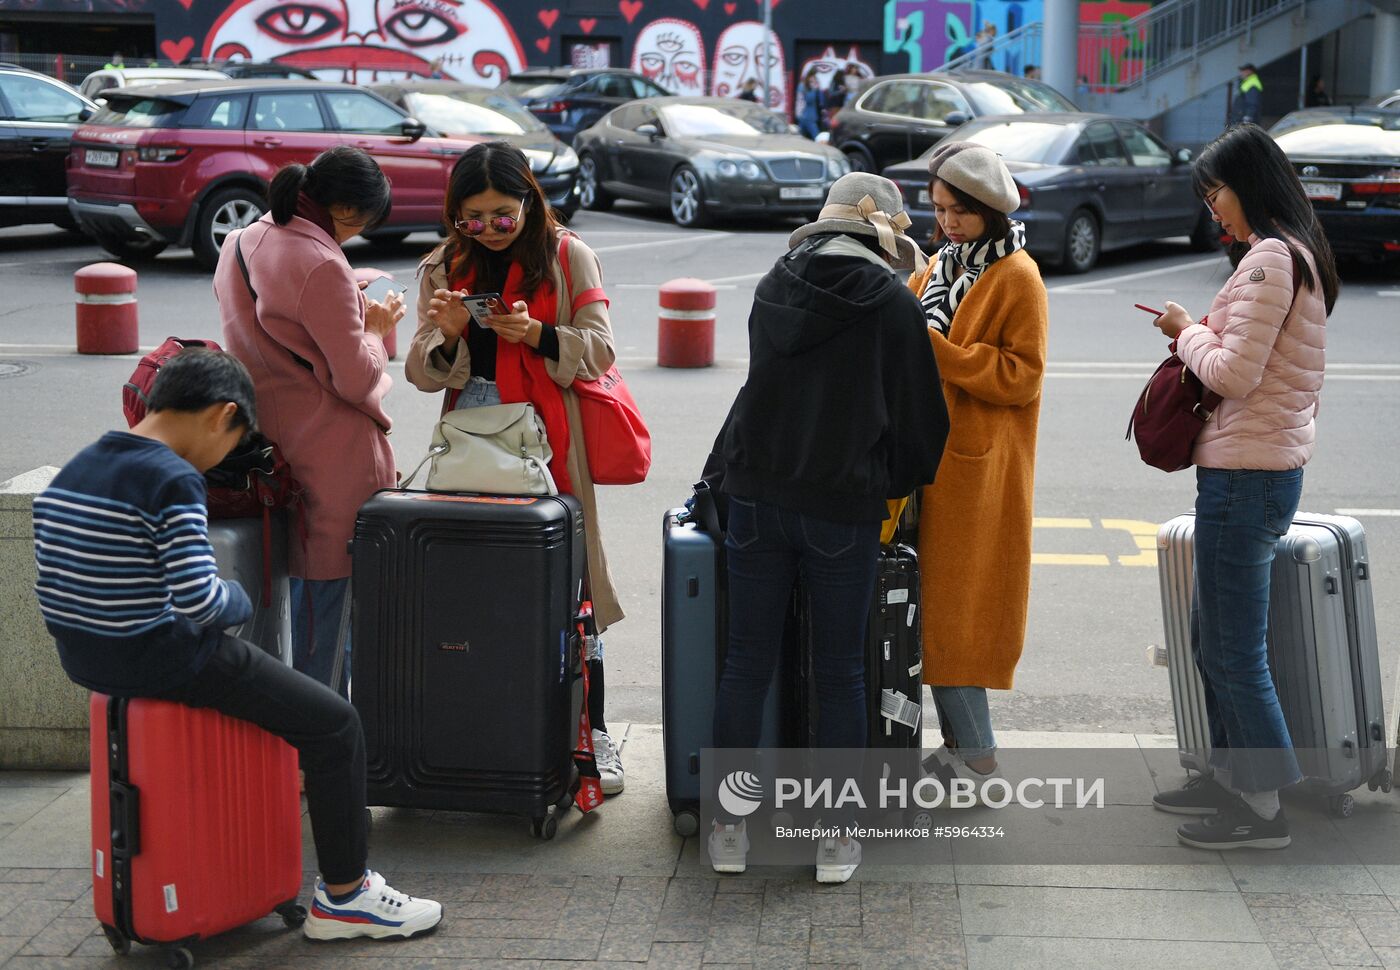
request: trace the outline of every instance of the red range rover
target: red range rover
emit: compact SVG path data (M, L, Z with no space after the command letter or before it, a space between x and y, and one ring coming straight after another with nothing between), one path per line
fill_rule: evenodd
M152 257L170 245L191 246L202 265L212 268L228 232L254 222L266 211L265 190L275 172L289 163L308 162L324 149L344 143L369 151L392 182L393 213L370 239L395 243L415 231L439 231L448 174L457 157L479 139L441 137L379 96L356 86L326 82L282 79L194 82L127 88L104 95L108 104L74 134L68 161L68 208L82 230L115 256L131 258Z

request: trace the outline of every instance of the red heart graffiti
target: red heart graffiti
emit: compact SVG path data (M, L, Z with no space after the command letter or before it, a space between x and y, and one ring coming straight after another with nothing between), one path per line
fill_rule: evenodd
M631 24L642 10L644 6L643 0L620 0L618 7L621 12L628 23Z
M710 0L694 0L695 3L702 11L707 9Z
M730 2L724 4L724 9L727 15L733 16L737 9L737 3Z
M162 42L160 46L161 52L173 62L177 64L183 62L189 54L194 46L195 42L193 38L188 36L177 42L168 40Z
M546 30L552 30L560 14L559 9L545 9L538 12L537 17Z
M583 19L580 19L579 24L585 34L591 34L597 24L597 20L593 18L587 18Z
M188 10L192 7L194 0L179 0L184 9Z
M541 52L547 52L550 45L550 39L547 37L543 37L536 40L535 45Z

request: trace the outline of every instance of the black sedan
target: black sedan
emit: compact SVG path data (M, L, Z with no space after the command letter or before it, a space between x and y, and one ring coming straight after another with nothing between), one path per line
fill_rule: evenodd
M517 100L499 89L487 89L445 80L407 80L398 82L371 85L370 89L398 106L436 131L451 137L497 139L507 141L523 151L552 206L569 219L578 208L577 185L578 156Z
M954 129L972 119L992 115L1076 111L1078 107L1053 88L1041 82L994 71L975 70L950 74L936 73L893 75L876 79L855 101L837 113L829 143L846 153L854 170L878 172L890 165L916 158Z
M667 96L672 94L636 72L618 69L576 69L565 68L533 68L510 76L500 87L504 92L517 98L566 144L571 144L578 133L594 124L606 113L628 102L641 98Z
M0 67L0 226L53 223L69 228L74 226L67 207L66 180L68 154L75 129L98 111L98 106L63 83L26 69Z
M850 170L841 152L792 133L781 117L755 103L729 98L679 97L634 102L614 111L578 136L580 201L585 209L604 210L618 197L668 206L674 221L685 228L702 226L720 213L739 215L808 215L819 210L833 181Z
M1218 245L1219 232L1192 187L1189 149L1171 150L1143 126L1127 120L1077 112L1069 113L991 117L968 123L948 135L951 139L981 144L1001 154L1018 187L1022 203L1013 216L1026 224L1027 249L1038 259L1073 272L1085 272L1095 264L1100 252L1167 237L1190 236L1192 247L1203 252ZM929 197L927 160L933 149L919 159L887 168L883 174L901 186L916 233L932 233L935 218Z
M1301 110L1284 117L1270 131L1298 173L1332 247L1338 255L1373 259L1400 256L1400 109L1334 107Z

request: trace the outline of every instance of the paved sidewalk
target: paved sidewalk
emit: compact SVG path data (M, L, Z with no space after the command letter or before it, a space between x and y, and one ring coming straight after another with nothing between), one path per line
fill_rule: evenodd
M1107 809L1099 835L1154 861L1143 865L977 865L961 861L954 843L943 865L864 866L846 886L816 886L810 868L752 868L743 876L718 878L702 862L696 840L675 836L665 803L659 726L634 724L626 728L627 791L587 818L571 811L553 842L535 841L521 819L378 808L371 840L371 860L399 889L443 900L446 919L437 934L400 944L309 944L274 917L193 948L199 967L258 968L296 967L629 968L793 967L1132 970L1208 966L1245 970L1363 966L1400 968L1400 865L1372 864L1400 844L1400 795L1358 791L1355 816L1337 821L1302 801L1287 804L1292 825L1336 845L1341 864L1308 865L1304 849L1269 853L1206 853L1179 847L1173 834L1178 820L1150 808L1151 784L1171 788L1183 780L1170 739L1132 735L1002 734L1004 747L1137 748L1146 784ZM85 774L0 773L0 968L162 967L158 951L137 946L127 959L114 958L93 917L88 869L88 788ZM1078 858L1077 829L1038 812L1032 835L1038 860Z

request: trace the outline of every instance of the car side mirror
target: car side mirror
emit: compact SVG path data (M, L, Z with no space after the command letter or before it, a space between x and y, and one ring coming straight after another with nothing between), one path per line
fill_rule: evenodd
M403 136L414 142L424 137L427 132L427 126L423 123L412 117L403 120L401 124L401 129Z
M658 126L652 123L646 123L639 126L636 130L638 134L646 136L653 142L663 136Z
M85 122L91 119L94 115L94 110L83 106L78 115L78 122ZM104 101L100 103L106 103Z
M954 111L947 115L944 119L945 124L950 127L956 127L965 124L969 119L965 113L958 111Z
M1177 164L1187 164L1192 161L1193 155L1190 149L1186 148L1181 148L1176 151L1173 161Z

